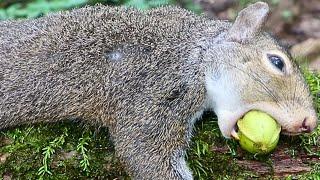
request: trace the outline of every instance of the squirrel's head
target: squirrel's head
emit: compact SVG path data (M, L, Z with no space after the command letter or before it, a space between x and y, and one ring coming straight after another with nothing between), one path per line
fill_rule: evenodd
M206 71L206 83L209 100L214 110L218 117L218 123L222 134L226 137L230 137L233 129L235 128L237 120L250 110L259 110L267 113L273 117L282 127L282 133L289 135L294 135L306 132L311 132L317 125L317 117L308 87L298 67L293 61L288 52L283 48L270 36L261 30L269 11L268 4L259 2L245 8L240 12L233 25L224 33L215 39L213 43L206 52L205 59L211 63Z

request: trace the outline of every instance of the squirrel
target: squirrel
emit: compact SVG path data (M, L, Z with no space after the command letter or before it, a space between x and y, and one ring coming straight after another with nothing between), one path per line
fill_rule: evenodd
M176 7L162 7L144 11L123 7L111 7L99 5L53 14L32 20L5 21L0 23L0 128L40 122L50 122L68 119L82 119L86 122L92 122L108 127L117 155L133 179L193 179L192 174L188 167L184 158L192 133L194 124L205 110L213 110L217 116L220 132L227 138L231 138L237 121L249 110L261 110L271 115L282 127L282 133L289 135L295 135L306 132L310 132L317 127L317 117L308 87L297 65L287 51L270 35L263 30L269 11L268 5L260 1L245 7L238 15L234 23L220 20L213 20L203 15L196 15L189 11Z

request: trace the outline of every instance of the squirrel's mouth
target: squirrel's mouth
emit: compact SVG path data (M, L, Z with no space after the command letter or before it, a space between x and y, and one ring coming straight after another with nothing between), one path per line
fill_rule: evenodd
M238 134L238 128L237 124L238 120L242 119L246 113L247 115L247 113L252 110L256 110L264 112L271 116L272 118L276 120L279 125L280 123L281 129L281 134L289 136L294 136L302 134L302 132L295 132L289 131L283 126L281 124L278 119L277 117L276 119L272 112L268 112L264 110L262 110L258 108L253 108L255 109L246 110L248 111L243 111L243 113L239 113L240 115L235 117L235 119L233 119L234 125L233 123L233 127L230 133L230 136L235 139L239 139Z
M301 132L290 132L284 129L282 129L281 133L288 136L294 136L302 134Z
M238 120L242 119L246 113L247 113L251 110L247 110L249 111L246 111L234 121L235 123L230 134L232 138L239 140L238 131L239 129L237 124Z
M249 111L254 111L254 110L263 112L271 116L281 127L281 134L291 136L295 136L303 133L308 131L303 131L300 129L296 128L296 123L291 123L290 118L291 118L291 114L289 114L285 111L277 106L274 105L269 102L258 102L260 103L249 104L240 106L241 108L229 110L219 109L217 109L218 122L220 130L225 137L228 138L233 138L237 139L237 133L238 129L237 124L238 120L242 119Z
M242 113L233 120L234 124L230 134L232 138L237 139L239 139L238 135L238 131L239 129L237 125L238 120L242 119L249 111L256 110L264 112L271 116L271 117L277 121L277 123L281 125L281 134L287 135L289 136L293 136L301 134L301 132L290 132L285 129L280 123L272 114L273 113L269 113L264 110L263 110L256 108L254 109L247 110Z
M249 111L260 111L265 113L272 117L281 127L281 134L289 136L294 136L306 133L311 133L317 126L317 122L318 120L316 112L312 109L283 107L279 107L278 105L271 102L260 102L256 103L250 104L245 104L236 107L240 107L240 108L228 110L216 108L218 120L219 127L223 135L227 138L238 138L237 135L238 128L237 125L238 120L242 119Z
M230 133L232 138L239 140L238 131L238 127L236 123L234 127L231 132L232 133Z

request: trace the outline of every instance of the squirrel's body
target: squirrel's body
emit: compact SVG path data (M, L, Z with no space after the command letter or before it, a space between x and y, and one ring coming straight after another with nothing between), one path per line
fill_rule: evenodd
M90 122L96 122L109 128L117 153L132 176L138 179L193 179L184 161L184 157L194 122L204 110L214 108L219 118L226 111L225 106L237 104L235 95L231 93L225 98L226 102L221 107L219 98L224 98L223 91L232 91L225 88L227 78L221 78L223 69L229 71L230 67L225 65L230 63L233 56L229 54L230 60L221 60L220 56L225 53L222 47L224 35L228 32L232 24L224 21L214 21L178 8L167 7L146 11L140 11L129 8L114 8L98 6L84 8L66 13L56 14L34 20L0 22L0 129L18 124L78 118ZM259 39L264 41L263 46L278 47L277 45L268 45L274 42L263 35ZM220 123L225 136L229 136L229 129ZM310 101L306 88L299 93L308 96L305 101ZM212 81L221 82L217 85L207 85ZM231 53L242 55L238 51L230 49ZM298 73L299 83L305 86ZM208 81L208 72L213 74ZM241 77L233 79L241 82ZM244 100L249 95L243 93ZM214 100L210 97L220 95ZM305 106L312 109L312 105ZM219 90L219 84L223 89Z
M157 151L170 151L170 147L164 146L167 137L174 137L182 141L187 141L186 137L192 128L186 130L187 125L196 112L203 110L205 98L204 75L200 70L201 64L199 60L190 58L192 52L199 48L197 44L207 30L212 35L218 34L219 30L225 29L224 23L217 22L217 28L212 24L212 29L202 29L208 22L182 9L174 8L165 8L148 12L143 12L132 9L121 8L90 7L65 14L60 14L34 20L0 23L0 52L6 52L0 54L1 89L0 110L0 127L6 127L24 123L80 118L86 121L98 121L104 125L108 126L115 141L132 141L133 145L127 145L123 148L135 149L134 145L140 141L157 142ZM134 134L127 134L128 129L133 129L142 128L140 133ZM157 136L152 136L150 128L156 130ZM132 152L131 156L136 157L143 154ZM171 12L180 19L169 17ZM144 162L160 161L160 158ZM173 126L180 127L172 132ZM164 123L173 125L163 127ZM171 146L180 146L178 143Z
M191 55L198 47L199 39L203 38L205 34L216 35L224 29L227 23L211 22L211 28L204 29L200 27L207 27L210 22L196 16L182 9L164 8L145 13L133 9L97 7L90 7L65 14L60 14L34 20L0 23L0 52L1 73L1 109L0 113L1 127L11 126L24 121L49 121L70 118L78 118L100 120L106 125L115 123L113 112L121 110L121 116L128 116L133 113L123 108L130 106L142 106L140 111L152 111L154 106L162 106L169 109L180 106L181 101L195 111L199 110L204 101L205 90L203 82L204 74L200 70L201 62L197 59L190 59ZM167 16L173 9L175 17L185 18L183 20ZM111 113L106 116L105 111ZM155 25L159 29L153 29Z

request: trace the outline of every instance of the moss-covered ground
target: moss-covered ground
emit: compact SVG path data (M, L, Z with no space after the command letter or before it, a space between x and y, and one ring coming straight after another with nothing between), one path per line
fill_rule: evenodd
M108 139L108 130L105 128L100 128L84 125L80 122L67 122L60 122L62 123L30 125L3 130L0 136L0 177L4 178L21 179L130 179L127 175L117 158L114 155L114 150L112 142ZM320 179L320 128L311 134L294 137L289 137L281 136L279 144L276 151L270 155L262 156L257 156L249 154L241 150L237 142L233 140L228 140L223 138L218 128L216 119L213 114L207 113L202 120L196 124L194 136L187 157L189 165L193 172L196 179L236 179L259 178L270 179L276 177L290 179ZM320 107L320 100L318 96L320 92L320 75L310 73L306 73L306 77L311 89L317 109ZM289 155L288 160L299 160L298 166L294 161L291 166L297 165L300 171L293 171L283 172L276 166L279 162L282 169L280 159Z

